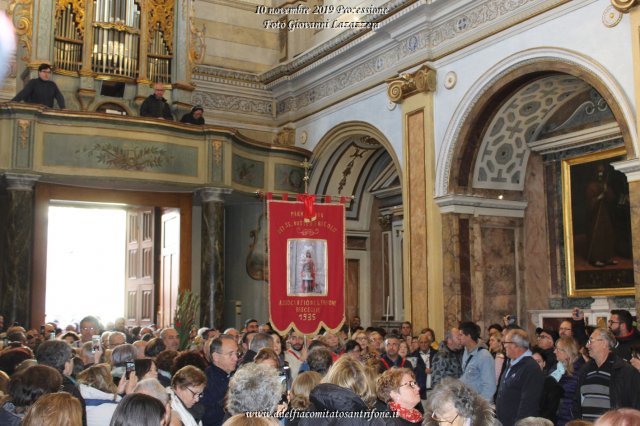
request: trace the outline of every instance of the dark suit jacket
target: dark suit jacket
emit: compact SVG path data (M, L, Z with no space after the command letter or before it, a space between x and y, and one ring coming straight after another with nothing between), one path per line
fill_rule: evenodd
M531 357L524 357L515 365L511 367L509 371L504 374L499 385L496 398L496 410L498 418L504 426L513 426L517 420L531 416L537 417L539 415L540 401L544 384L544 376L542 371L536 361Z
M415 357L417 361L417 364L414 368L414 373L416 377L416 381L420 387L420 396L422 400L426 399L426 394L427 390L426 385L427 373L426 375L425 370L426 366L420 354L420 350L417 350L409 355L412 357ZM430 362L433 363L434 358L437 352L434 348L429 348Z

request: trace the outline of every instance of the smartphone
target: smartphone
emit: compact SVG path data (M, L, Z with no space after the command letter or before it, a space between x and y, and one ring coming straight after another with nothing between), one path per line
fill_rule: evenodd
M53 332L51 332L49 336L49 340L55 340L56 338L56 334L54 330Z
M133 372L135 375L135 362L131 361L127 361L129 362L126 362L126 378L129 379L130 375Z
M93 335L92 338L92 353L98 352L100 350L101 344L100 336L98 335Z
M46 326L42 325L40 327L40 333L43 337L45 333L45 327Z

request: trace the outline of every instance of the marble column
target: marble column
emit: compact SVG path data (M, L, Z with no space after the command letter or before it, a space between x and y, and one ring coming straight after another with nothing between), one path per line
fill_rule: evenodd
M211 327L221 327L223 319L224 295L225 284L224 273L224 204L223 195L231 193L230 189L204 188L199 193L201 201L202 213L201 248L201 286L200 295L201 299L200 320L200 325Z
M636 311L640 313L640 238L638 237L640 234L640 181L629 182L630 207L632 243L635 289L635 297Z
M10 324L16 321L25 326L29 325L30 315L30 304L34 216L34 194L33 187L39 177L35 175L4 173L6 188L5 192L6 202L2 203L3 207L1 213L5 224L2 235L0 255L0 313L5 317L5 324Z
M640 218L640 159L632 159L611 164L615 169L622 172L626 175L629 187L630 217L631 225L633 261L634 274L635 300L636 311L640 313Z

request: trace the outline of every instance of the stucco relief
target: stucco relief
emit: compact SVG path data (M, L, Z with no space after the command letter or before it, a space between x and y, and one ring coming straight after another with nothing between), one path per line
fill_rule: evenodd
M197 91L192 94L192 103L204 106L206 108L221 110L232 112L240 112L261 115L265 115L271 117L272 113L272 104L270 101L254 99L244 97L225 95L214 93L208 93Z
M514 94L500 109L487 128L480 147L474 170L473 187L478 188L499 188L507 190L522 190L524 185L524 176L529 152L528 143L534 140L548 117L571 97L587 89L588 85L575 77L567 76L553 76L532 82Z

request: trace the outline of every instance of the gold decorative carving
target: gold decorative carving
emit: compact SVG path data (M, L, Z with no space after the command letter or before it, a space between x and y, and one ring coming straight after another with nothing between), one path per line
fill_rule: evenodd
M387 231L391 230L392 220L392 216L391 214L387 214L378 217L378 222L381 227L382 231Z
M640 2L639 0L611 0L611 3L614 8L623 13L628 13L633 7L637 6Z
M213 140L212 143L213 150L214 154L214 158L216 165L220 165L222 160L222 141L218 140Z
M33 0L11 0L7 10L8 14L13 17L13 21L15 28L16 34L26 53L20 58L26 62L30 62L31 58L32 42Z
M281 145L290 146L295 145L295 128L284 127L274 138L273 143L276 145Z
M119 31L124 31L131 34L138 34L139 30L133 27L128 26L123 23L119 22L112 23L102 22L94 22L92 26L96 27L108 29L115 29Z
M436 87L436 80L435 71L423 64L419 69L412 73L406 73L397 78L387 80L387 94L390 100L395 103L399 103L404 99L416 93L422 93L432 91L434 91Z
M57 0L56 7L55 17L56 23L60 16L64 11L68 5L71 5L72 12L74 16L74 20L79 33L81 37L84 37L85 5L85 0Z
M142 3L146 5L148 17L148 25L149 41L153 40L153 32L158 29L163 32L163 38L166 45L170 52L173 52L172 46L173 42L174 16L174 2L171 0L151 0Z
M28 139L29 135L29 130L30 122L27 120L19 119L17 123L19 128L20 128L20 144L22 148L26 148L27 146Z

